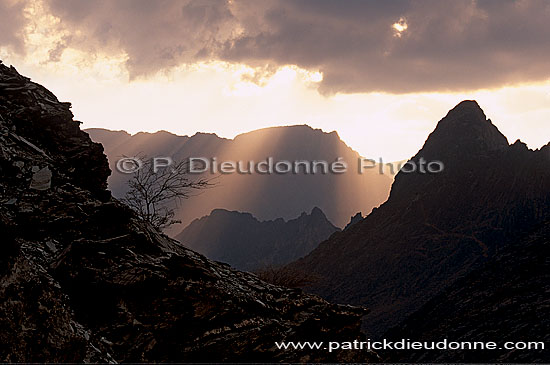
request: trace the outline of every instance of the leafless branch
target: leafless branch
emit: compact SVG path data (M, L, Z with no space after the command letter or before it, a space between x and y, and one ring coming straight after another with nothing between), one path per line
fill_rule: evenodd
M144 155L140 155L136 157L143 162L142 168L136 171L128 183L130 188L122 200L129 206L144 220L150 223L157 228L162 229L179 222L173 219L175 214L175 209L182 200L190 197L193 191L201 190L212 187L214 185L211 180L199 176L195 177L189 173L189 163L188 159L173 162L170 166L155 169L153 165L153 160Z

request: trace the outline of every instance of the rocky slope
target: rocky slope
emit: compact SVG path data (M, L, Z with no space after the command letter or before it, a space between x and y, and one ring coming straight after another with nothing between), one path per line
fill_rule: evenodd
M213 210L208 216L195 220L179 234L175 238L189 248L214 260L227 263L240 270L253 270L268 266L278 266L288 263L304 256L313 250L317 245L339 229L330 222L319 208L314 208L309 215L304 213L297 218L287 221L280 219L272 221L260 221L250 214L220 209Z
M182 225L175 226L167 232L174 235L178 233L195 219L208 215L214 209L220 208L251 213L260 220L292 219L305 211L310 211L314 207L319 207L336 226L343 227L347 222L348 217L359 211L369 212L387 199L393 177L379 174L378 168L366 169L362 175L358 173L358 154L342 142L336 132L328 133L303 125L261 129L240 135L231 140L221 138L213 134L199 133L193 136L179 136L166 132L129 134L120 132L92 129L87 130L93 140L104 145L113 173L109 180L109 186L115 197L122 197L127 189L127 181L130 175L118 172L114 164L123 156L135 156L139 154L150 156L169 156L177 160L192 157L216 158L218 162L229 161L242 161L246 164L250 161L261 162L272 156L274 161L326 161L332 164L339 156L348 163L348 172L341 174L250 174L206 174L205 177L216 176L216 187L203 191L193 199L183 201L177 209L176 218L182 221Z
M364 218L361 212L359 212L352 216L349 222L344 228L345 231L355 224L361 222Z
M213 262L185 248L136 219L132 212L112 198L105 188L109 169L101 145L92 142L73 119L69 104L60 102L47 90L0 63L0 230L2 237L0 252L0 361L5 362L207 362L277 361L292 362L315 361L367 361L371 354L329 353L322 351L278 351L273 341L292 340L350 340L359 336L360 317L366 313L364 309L329 304L318 297L264 283L253 275L236 271L225 265Z
M550 359L550 295L550 222L546 222L499 253L482 267L456 282L430 301L399 326L393 329L384 337L390 339L409 338L420 341L439 341L446 338L455 341L495 341L501 348L505 342L528 341L545 342L546 349L536 349L507 351L503 349L479 351L464 350L460 351L393 351L387 355L391 362L447 362L548 363Z
M332 301L367 305L372 311L364 327L370 336L379 337L389 328L395 326L450 284L473 270L537 225L548 219L550 212L550 144L534 152L519 141L511 145L484 114L475 101L463 101L443 118L412 161L418 166L422 159L429 161L439 160L444 163L444 171L437 173L399 173L396 177L388 201L364 219L343 232L334 234L309 255L293 264L324 278L308 289Z

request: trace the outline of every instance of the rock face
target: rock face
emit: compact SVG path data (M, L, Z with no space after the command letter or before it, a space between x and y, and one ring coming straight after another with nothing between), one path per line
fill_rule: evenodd
M389 339L411 338L420 341L436 341L446 338L455 341L497 341L500 348L505 342L530 341L542 341L547 345L550 341L550 222L546 222L496 255L483 266L454 283L440 294L431 300L403 323L384 336ZM548 363L550 359L550 349L537 349L507 351L502 349L481 351L394 351L387 354L390 362L405 362L440 363L447 362Z
M105 188L109 169L101 145L92 142L73 119L69 104L60 102L44 88L19 75L16 70L0 64L0 230L2 237L0 251L0 361L5 362L135 362L350 361L367 361L373 355L304 350L276 350L275 341L296 340L351 341L359 336L360 319L366 311L360 308L329 304L318 297L264 283L254 275L238 272L225 265L213 262L189 250L137 220L129 209L112 198Z
M268 266L276 266L283 265L302 257L310 252L333 233L339 231L326 217L319 208L314 208L309 215L304 213L297 218L287 221L280 219L272 221L260 221L250 214L220 209L213 210L210 215L195 220L176 237L184 245L214 260L227 263L240 270L253 270Z
M363 175L357 172L359 155L345 144L335 132L329 133L303 125L261 129L240 135L231 140L222 138L212 134L199 133L191 137L174 135L167 132L129 134L121 132L92 129L87 130L93 140L104 145L113 173L109 180L109 186L115 197L122 197L126 191L130 175L118 172L115 166L117 160L124 156L146 155L150 157L168 156L177 160L192 157L216 158L219 163L226 161L242 161L245 167L249 161L261 162L272 156L274 161L326 161L331 164L340 156L348 165L347 172L340 174L245 174L204 174L206 178L215 176L216 187L202 191L200 195L182 202L177 210L176 219L182 221L182 225L175 226L166 233L176 235L195 219L208 215L212 210L218 208L251 213L260 220L292 219L305 211L309 212L314 207L319 207L336 226L343 227L347 222L348 217L359 211L369 211L387 200L393 176L380 175L377 168L365 169Z
M365 328L370 336L379 337L389 328L395 326L450 284L473 270L549 217L550 213L550 145L535 151L530 150L520 141L508 146L506 139L486 117L475 101L463 101L443 118L412 161L418 166L423 158L426 162L438 160L444 163L444 170L438 173L406 173L402 171L396 176L388 201L360 222L322 243L309 255L293 264L324 278L308 289L336 302L367 305L372 311L365 323Z
M357 212L354 216L351 217L350 221L344 228L345 231L355 224L362 221L364 218L361 212Z

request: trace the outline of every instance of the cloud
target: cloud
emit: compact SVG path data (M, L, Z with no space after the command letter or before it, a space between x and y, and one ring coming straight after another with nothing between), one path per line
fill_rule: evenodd
M225 2L215 0L185 1L163 0L97 0L93 1L85 0L52 0L47 2L52 14L60 18L63 25L73 30L73 34L80 30L80 37L74 37L67 46L84 47L91 52L103 51L110 52L125 51L128 56L127 66L132 76L148 75L159 70L214 57L213 52L218 44L230 38L238 25Z
M501 0L470 1L436 0L405 1L331 0L276 0L268 1L246 0L160 0L156 1L142 0L44 0L52 14L74 35L52 51L52 60L58 58L63 47L74 47L90 52L125 52L131 77L146 76L178 65L217 60L241 63L260 68L290 65L323 72L323 80L318 84L322 93L388 92L392 93L461 91L540 81L550 78L550 2L542 0L521 1ZM0 36L0 41L16 45L20 39L9 33Z
M24 27L26 26L27 22L23 12L26 5L27 5L27 1L23 0L4 0L0 2L0 46L8 47L12 48L16 53L24 53Z
M345 2L314 0L298 1L279 1L261 12L255 9L255 13L260 14L260 25L247 30L244 35L232 41L224 50L222 57L235 61L249 63L261 60L282 64L289 63L308 68L317 68L325 74L320 90L325 93L378 91L398 93L428 91L453 91L497 87L510 84L545 80L550 77L550 3L543 1L407 1L394 2L356 1ZM401 22L406 25L396 38L394 24Z

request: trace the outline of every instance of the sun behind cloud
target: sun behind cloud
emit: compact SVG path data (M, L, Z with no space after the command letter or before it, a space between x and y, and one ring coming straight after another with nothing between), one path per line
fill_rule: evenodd
M398 21L392 25L392 27L395 31L394 36L399 37L401 37L404 32L408 29L408 25L405 18L401 17L400 17Z
M536 38L550 30L544 16L550 14L550 7L538 2L522 3L521 12L513 12L519 3L496 5L491 2L436 1L427 6L417 1L408 7L398 1L389 8L373 2L357 2L343 8L323 3L312 7L309 2L257 1L235 0L231 2L167 1L164 8L156 2L147 2L147 8L137 2L100 0L76 2L53 0L12 0L0 4L0 29L7 24L9 32L0 33L0 58L54 91L60 98L72 101L75 117L84 122L84 126L126 130L130 132L166 130L179 134L211 132L230 138L247 131L277 125L306 124L328 131L336 130L346 143L367 157L400 160L408 158L421 147L426 134L449 108L464 99L477 99L503 133L512 139L521 138L533 149L549 142L550 86L546 38ZM191 40L187 35L192 29L194 35ZM504 28L500 19L508 19Z

